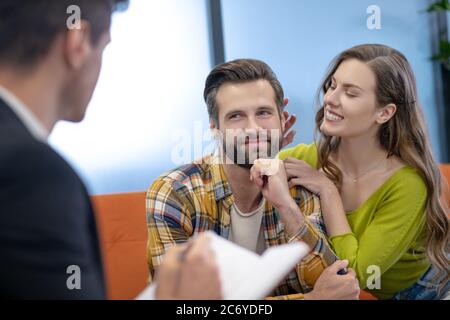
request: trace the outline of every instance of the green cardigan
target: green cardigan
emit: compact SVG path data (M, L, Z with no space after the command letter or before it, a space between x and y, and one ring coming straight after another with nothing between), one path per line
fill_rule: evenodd
M417 281L430 265L424 251L425 221L425 208L427 196L427 189L424 181L418 172L410 166L405 166L397 171L389 178L357 209L347 213L347 220L353 232L332 237L329 240L336 254L342 259L348 259L350 267L355 270L362 289L369 291L380 299L388 299L393 297L395 293L412 285ZM303 160L317 169L317 148L315 144L301 144L292 148L281 151L279 155L280 160L291 157ZM380 289L367 289L368 283L372 285L375 274L371 266L378 266L381 273Z

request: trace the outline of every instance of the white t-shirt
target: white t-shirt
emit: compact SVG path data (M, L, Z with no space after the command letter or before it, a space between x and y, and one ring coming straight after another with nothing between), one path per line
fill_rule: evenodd
M257 209L249 213L244 213L239 210L235 204L232 205L230 215L231 213L231 224L229 236L229 240L236 244L259 254L263 253L266 248L263 230L261 224L265 206L265 199L263 199Z

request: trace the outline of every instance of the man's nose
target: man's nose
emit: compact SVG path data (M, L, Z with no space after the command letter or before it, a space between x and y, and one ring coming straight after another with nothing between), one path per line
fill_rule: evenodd
M256 118L257 117L249 117L248 119L247 126L247 130L257 131L263 128L259 125L259 124Z

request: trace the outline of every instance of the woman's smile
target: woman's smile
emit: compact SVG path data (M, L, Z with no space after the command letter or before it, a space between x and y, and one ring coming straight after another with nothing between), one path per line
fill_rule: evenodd
M325 118L327 121L334 122L339 122L343 120L345 118L340 115L332 111L327 108L326 107L325 114Z

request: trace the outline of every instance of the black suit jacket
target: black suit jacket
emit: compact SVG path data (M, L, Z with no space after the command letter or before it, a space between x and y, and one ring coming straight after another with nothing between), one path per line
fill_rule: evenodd
M34 138L11 109L0 98L0 297L5 299L105 299L104 280L95 219L87 191L81 180L70 166L50 147ZM79 267L81 289L70 289L76 282L77 271L68 270L69 265Z

